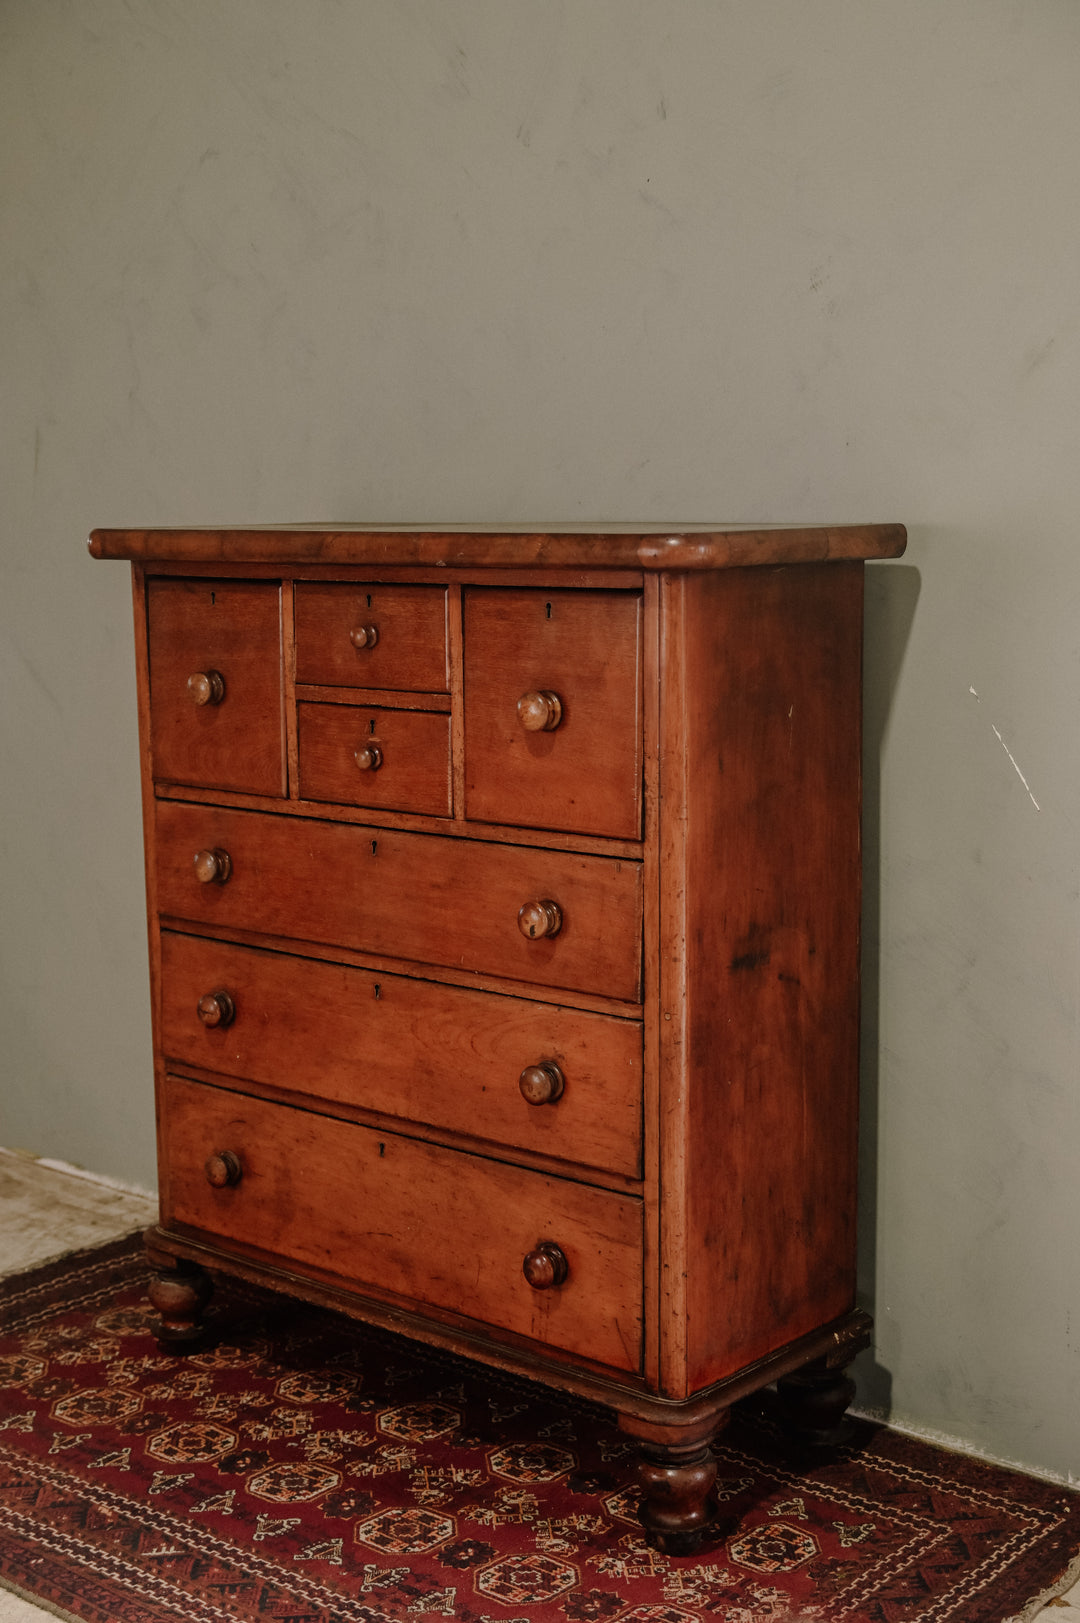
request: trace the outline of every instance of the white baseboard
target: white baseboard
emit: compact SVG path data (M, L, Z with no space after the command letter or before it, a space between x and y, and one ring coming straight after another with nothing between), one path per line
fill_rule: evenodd
M41 1167L83 1180L108 1189L120 1194L127 1194L149 1199L157 1199L157 1192L139 1185L126 1182L92 1172L61 1160L37 1155L31 1152L0 1147L0 1155L9 1156L16 1160L32 1162Z
M888 1428L946 1450L966 1455L1049 1482L1080 1490L1080 1476L1070 1472L1062 1473L1036 1466L1030 1463L1001 1456L980 1447L961 1437L915 1423L898 1420L879 1409L865 1408L853 1403L848 1410L853 1416L887 1426Z

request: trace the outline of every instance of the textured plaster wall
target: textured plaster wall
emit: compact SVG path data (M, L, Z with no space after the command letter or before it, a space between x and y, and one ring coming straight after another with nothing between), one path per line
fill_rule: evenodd
M880 1324L876 1361L863 1369L863 1400L992 1452L1060 1473L1080 1471L1080 1090L1077 1079L1080 399L1080 12L1072 0L668 0L54 0L8 0L0 11L0 717L3 862L0 1140L139 1182L154 1178L127 570L89 562L82 543L91 524L294 521L904 520L913 534L906 561L874 570L869 584L864 1283Z

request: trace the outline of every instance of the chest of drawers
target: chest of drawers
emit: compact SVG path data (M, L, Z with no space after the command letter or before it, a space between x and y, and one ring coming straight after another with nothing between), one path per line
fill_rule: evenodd
M777 1380L806 1436L828 1437L851 1393L843 1368L866 1341L870 1322L853 1308L858 993L862 561L903 551L901 526L807 530L528 534L348 530L95 531L92 553L133 561L161 1192L161 1221L148 1237L163 1342L195 1345L211 1269L246 1277L611 1405L638 1444L643 1523L668 1550L690 1550L712 1515L710 1442L735 1398Z

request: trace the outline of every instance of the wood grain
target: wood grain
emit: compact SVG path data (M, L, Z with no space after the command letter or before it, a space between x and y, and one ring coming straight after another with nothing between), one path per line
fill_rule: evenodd
M192 786L154 785L151 792L160 800L178 800L237 809L350 823L363 827L383 827L421 833L427 832L467 840L480 835L484 841L520 845L524 839L537 848L572 851L634 861L642 860L641 843L553 829L523 830L518 827L494 824L472 825L456 818L450 821L419 814L370 809L327 802L280 802L275 799L220 790L207 790Z
M351 1105L588 1166L639 1177L641 1133L641 1029L638 1023L560 1007L166 932L163 936L161 1044L168 1061ZM520 1075L525 1066L556 1063L564 1078L563 1092L552 1106L531 1107L521 1095ZM231 1025L206 1028L196 1014L200 997L226 989L236 1011Z
M421 691L446 691L448 686L446 639L446 589L433 586L354 585L301 582L295 587L296 677L299 683ZM374 646L355 648L350 636L360 625L376 627L379 637Z
M685 578L682 617L686 682L669 702L685 709L686 788L684 833L674 830L670 868L682 866L686 917L686 1046L680 1078L681 1114L687 1259L687 1391L707 1385L850 1309L853 1303L858 1029L860 726L862 567L854 564Z
M154 777L160 780L278 796L285 794L285 753L279 585L275 583L195 582L150 580L147 595L151 737ZM224 696L220 703L195 704L187 684L193 673L219 672L224 679Z
M578 1351L616 1369L637 1369L641 1342L641 1201L406 1138L170 1077L165 1106L169 1184L162 1220L228 1238L256 1241L263 1250L300 1266L313 1265L362 1286L366 1282L515 1331L548 1346ZM522 1274L523 1259L543 1239L554 1239L568 1260L568 1281L556 1289L533 1291ZM219 1188L207 1181L205 1162L226 1150L237 1157L243 1172L235 1186Z
M356 948L422 964L459 966L552 987L567 986L629 1000L640 998L641 928L641 864L593 857L288 818L170 802L157 803L158 901L163 915ZM560 905L565 922L555 938L528 942L518 930L519 906L535 897L549 897ZM192 860L199 849L224 849L231 858L231 876L226 884L198 884Z
M699 570L848 559L896 557L904 551L907 531L899 524L806 527L679 527L636 530L523 531L383 530L347 526L219 530L166 529L144 530L96 529L88 544L94 557L212 564L221 558L240 563L437 565L443 567Z
M533 827L552 827L625 838L641 837L641 757L640 594L476 589L464 592L464 696L466 812L469 819ZM525 696L556 694L560 716L554 730L529 730L518 707Z
M450 749L450 718L444 713L383 708L302 703L298 707L299 772L300 794L304 799L337 802L449 817L451 809ZM354 758L358 748L374 745L382 752L379 769L360 772Z

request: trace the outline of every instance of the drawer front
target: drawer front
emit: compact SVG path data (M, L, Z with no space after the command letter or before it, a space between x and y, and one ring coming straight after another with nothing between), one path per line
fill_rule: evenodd
M325 1271L361 1288L365 1286L466 1316L620 1369L639 1368L642 1312L642 1214L638 1199L172 1077L164 1100L162 1219L255 1247L295 1265ZM569 1266L564 1284L535 1291L521 1273L524 1257L545 1240L557 1243ZM208 1158L228 1151L235 1159L240 1181L224 1188L210 1185L205 1168Z
M167 1061L371 1110L633 1177L641 1175L642 1044L641 1023L178 934L162 933L161 1043ZM545 1066L555 1098L530 1103L525 1093L543 1090L543 1080L530 1073ZM203 1010L213 1021L224 1010L227 1023L205 1025L199 1013L200 1000L224 992L228 998Z
M381 708L367 708L330 704L303 703L298 706L299 778L301 798L449 817L451 811L450 720L448 714Z
M427 692L448 692L446 590L438 586L394 586L297 583L295 595L296 680L300 683Z
M641 864L608 858L542 850L163 801L156 808L158 905L162 915L276 936L342 946L382 956L485 973L555 987L561 986L635 1002L640 1000L642 899ZM562 925L555 936L526 939L519 926L519 909L539 901L556 904ZM226 852L229 878L202 883L196 875L196 854Z
M278 796L286 792L279 585L275 582L153 579L148 583L147 600L152 761L155 780Z
M464 593L464 682L466 814L476 820L636 839L641 835L642 728L640 690L641 596L631 592L514 590L476 587ZM529 694L556 697L559 709L534 702L521 715L518 702Z

